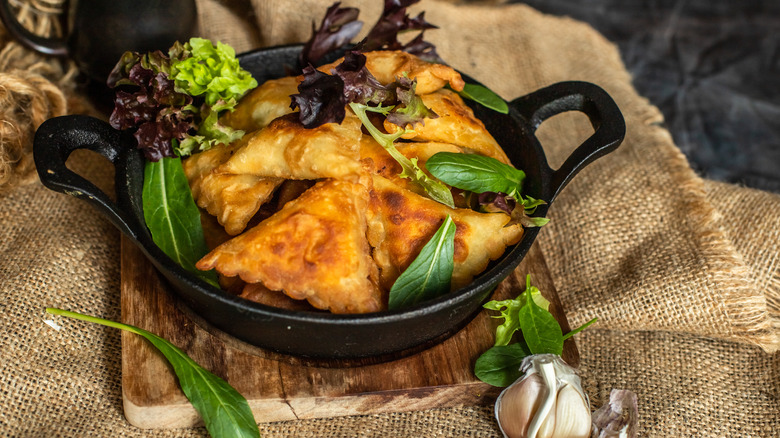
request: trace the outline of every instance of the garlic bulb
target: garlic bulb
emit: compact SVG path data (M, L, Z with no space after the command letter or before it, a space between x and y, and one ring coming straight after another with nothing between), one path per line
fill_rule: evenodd
M563 361L559 356L551 354L540 354L527 357L522 361L521 370L524 375L500 394L495 405L495 413L499 426L505 438L589 438L591 431L591 414L588 400L581 387L580 380L572 368Z

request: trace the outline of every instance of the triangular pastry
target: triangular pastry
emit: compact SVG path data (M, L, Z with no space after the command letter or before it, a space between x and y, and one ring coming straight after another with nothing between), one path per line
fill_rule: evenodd
M458 91L462 90L465 83L460 74L452 68L446 65L424 61L414 55L401 51L391 51L383 50L362 53L366 56L366 68L381 84L386 85L396 81L398 77L406 77L417 80L415 94L421 95L431 93L448 85L453 89ZM333 63L321 66L317 69L328 74L332 74L332 70L343 61L343 57Z
M510 163L504 152L480 120L476 118L472 110L466 105L458 94L448 89L442 89L433 93L420 96L424 104L439 116L435 118L426 118L423 123L416 124L412 127L415 132L405 135L401 138L419 141L447 142L462 147L479 154L494 158L505 163ZM389 132L394 132L398 129L397 125L385 120L384 127Z
M378 175L373 175L373 188L370 192L369 219L369 242L374 249L373 256L380 270L380 284L388 290L403 270L407 268L444 221L447 215L451 216L456 226L454 262L454 269L451 286L453 290L469 284L474 276L484 270L490 261L499 258L508 246L517 243L523 235L523 227L519 224L511 224L509 215L502 213L481 213L468 209L452 208L402 188Z
M290 106L291 100L290 95L298 93L298 80L294 75L282 78L269 80L256 88L242 98L233 110L221 117L220 121L227 126L247 132L258 130L270 124L274 119L293 112Z
M377 285L377 268L371 257L371 250L366 239L367 227L366 218L368 194L364 185L347 181L330 179L319 182L296 199L287 203L276 213L253 228L214 249L197 263L198 270L214 269L227 276L239 276L247 283L261 283L270 290L281 290L292 298L308 300L315 307L337 313L362 313L378 311L386 306L386 299Z
M361 171L359 160L360 139L362 135L360 119L349 111L341 124L328 123L312 129L305 129L298 119L297 114L289 114L276 119L264 128L244 136L238 149L224 164L218 167L218 172L233 174L245 174L258 176L290 179L355 178Z
M188 179L193 197L197 205L216 217L227 233L231 235L236 235L243 231L250 220L264 203L270 198L274 191L284 180L279 178L265 178L252 175L236 175L219 173L214 170L229 158L241 142L236 142L230 145L219 145L209 150L197 153L183 160L183 168Z

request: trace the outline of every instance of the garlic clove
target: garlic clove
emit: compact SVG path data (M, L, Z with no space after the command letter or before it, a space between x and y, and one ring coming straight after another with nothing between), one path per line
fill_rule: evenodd
M546 396L548 390L541 376L537 374L529 374L514 383L502 391L496 401L495 408L495 413L499 427L505 438L525 438L531 420Z
M590 409L587 402L579 391L574 386L566 384L560 389L557 396L557 408L555 412L555 428L553 433L548 436L555 437L578 438L589 438L591 431L591 418Z
M535 435L528 435L531 436L535 436L535 438L551 438L555 436L554 433L556 425L556 409L557 399L553 397L551 409L546 416L544 416L542 420L538 430Z
M533 363L533 367L541 376L548 391L541 405L532 419L528 429L528 438L550 438L555 428L555 420L554 416L556 408L557 393L559 388L556 376L556 367L554 361L554 357L541 357Z

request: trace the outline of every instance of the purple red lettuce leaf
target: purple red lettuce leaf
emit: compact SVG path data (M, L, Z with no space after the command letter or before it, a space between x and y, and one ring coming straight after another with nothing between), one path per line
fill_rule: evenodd
M186 94L177 92L173 82L165 71L170 69L170 60L158 51L144 56L130 52L125 54L109 76L108 84L113 86L130 85L136 90L132 92L119 89L115 95L115 107L109 119L110 124L116 129L138 128L134 134L147 159L155 162L163 157L175 157L172 140L182 138L194 127L194 113L181 108L192 103L192 97Z
M291 109L300 108L299 118L304 127L311 129L330 122L340 123L346 115L346 98L344 92L344 82L339 76L326 74L309 65L303 71L303 80L298 87L299 93L291 96Z
M107 79L107 85L117 89L115 96L115 106L109 120L115 129L136 129L135 135L139 145L149 160L156 161L163 157L172 157L210 148L218 144L227 144L241 137L244 133L219 123L219 112L233 109L241 96L258 84L250 74L241 68L232 48L222 43L217 43L216 48L209 40L194 38L183 44L175 42L166 55L160 51L145 53L125 52Z
M183 137L190 129L192 125L191 121L183 120L176 114L159 114L156 120L140 124L134 134L137 140L139 145L144 145L142 149L147 159L151 161L158 161L164 157L176 157L172 145L175 140Z
M298 87L299 93L291 96L291 109L300 108L299 119L304 127L311 129L326 123L341 123L346 115L345 106L350 103L365 105L371 104L388 108L388 120L402 127L423 122L425 118L439 117L424 105L420 97L415 94L416 81L400 76L394 83L384 86L365 67L367 57L358 51L354 50L346 53L343 62L334 67L332 76L322 72L309 65L303 70L303 80Z
M425 20L423 12L413 18L408 15L406 8L420 0L385 0L383 13L371 30L364 41L364 51L381 50L399 50L414 54L430 62L441 62L441 58L437 54L434 45L422 40L425 30L439 28ZM420 31L416 37L406 44L401 43L398 39L398 34L412 31Z
M392 90L382 84L365 68L366 60L366 56L355 50L351 50L345 54L343 62L337 65L333 71L333 74L341 78L344 84L344 93L347 103L352 102L364 104L372 103L376 105L396 100Z
M357 20L359 13L359 9L350 7L346 8L340 8L340 2L336 2L327 10L319 29L315 28L314 23L312 23L312 36L304 46L299 56L300 65L316 64L327 54L349 43L361 30L363 23Z
M478 204L487 212L503 212L511 215L517 204L516 200L504 193L496 192L483 192L478 194Z
M436 47L431 43L423 40L424 31L422 32L413 39L403 46L402 50L408 53L418 56L419 58L429 62L445 64L444 60L440 57L436 51Z
M424 11L414 17L410 17L407 12L408 7L420 1L418 0L385 0L383 12L362 42L360 50L364 51L385 50L401 50L415 55L429 62L444 63L437 53L435 46L431 43L423 40L425 30L439 28L425 20ZM312 22L312 34L299 55L300 66L316 65L328 54L348 44L361 30L363 23L357 20L359 13L358 8L340 8L341 2L335 2L326 12L318 30ZM399 39L399 34L416 31L420 33L404 44Z

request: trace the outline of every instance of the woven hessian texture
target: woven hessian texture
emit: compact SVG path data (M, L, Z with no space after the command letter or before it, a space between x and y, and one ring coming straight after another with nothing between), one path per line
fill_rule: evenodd
M780 263L780 196L697 178L662 126L662 115L635 92L615 48L587 25L565 18L543 15L525 6L458 5L424 1L412 11L426 10L426 18L441 27L426 34L446 61L511 99L561 80L586 80L604 87L618 103L627 121L627 139L618 151L588 167L569 184L550 210L551 222L538 237L572 326L598 316L599 323L578 335L583 382L594 409L605 403L612 388L628 388L638 393L642 437L776 437L780 426ZM122 414L120 334L115 329L58 318L59 332L46 325L44 307L57 307L119 320L119 233L85 203L29 183L0 196L0 220L3 225L0 257L0 437L207 437L205 429L140 431L127 423ZM342 437L500 436L489 407L465 407L453 409L288 422L260 425L263 437ZM202 35L232 44L240 51L271 45L304 41L331 1L321 0L253 0L251 5L202 0L199 13ZM582 116L564 114L544 123L538 133L553 164L558 163L592 130ZM69 160L79 170L110 192L112 176L106 161L86 152ZM344 1L343 5L362 7L362 20L372 24L382 7L379 0L367 2Z

